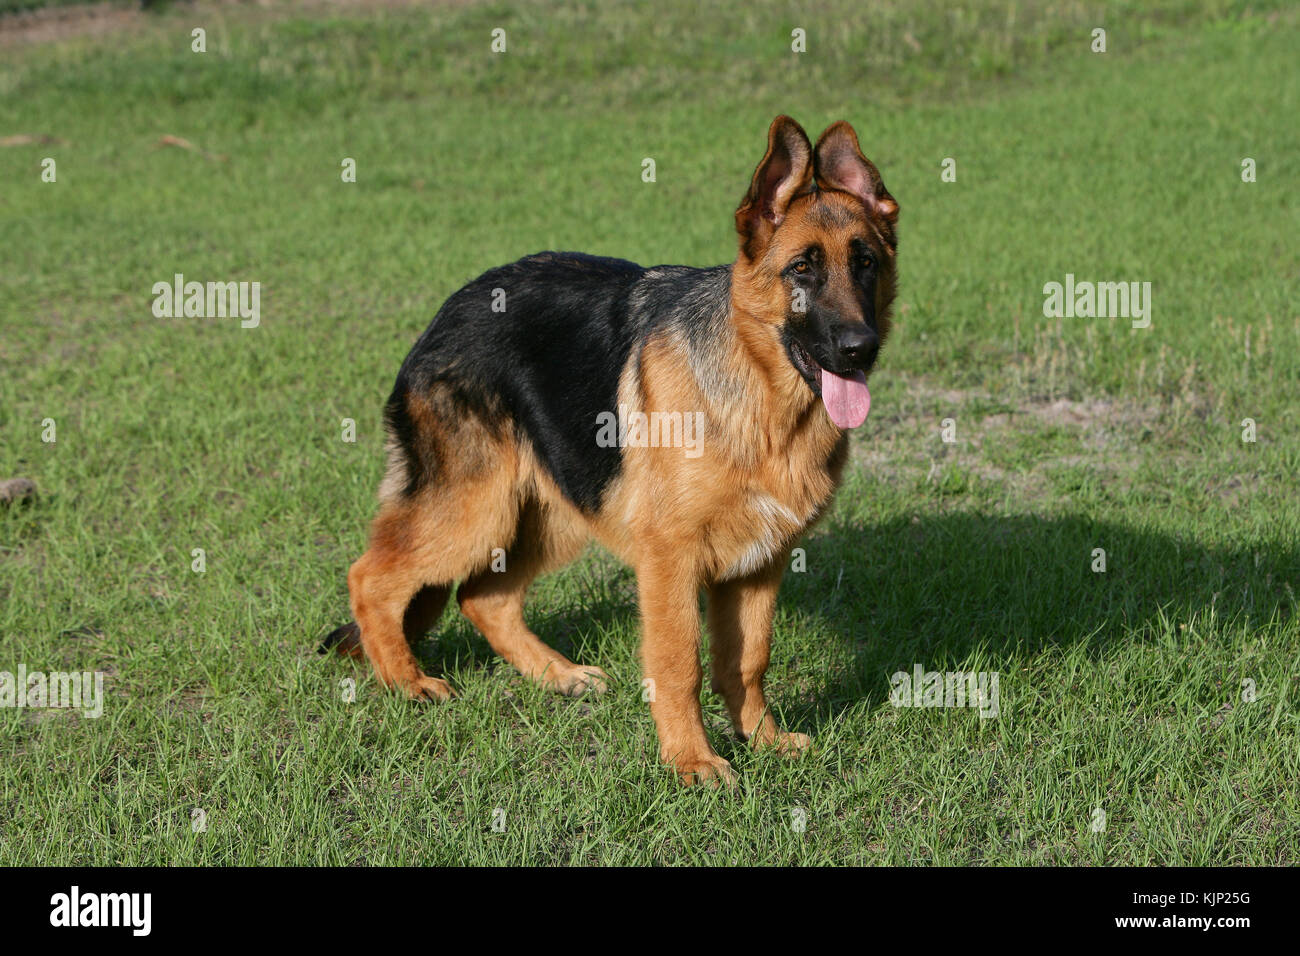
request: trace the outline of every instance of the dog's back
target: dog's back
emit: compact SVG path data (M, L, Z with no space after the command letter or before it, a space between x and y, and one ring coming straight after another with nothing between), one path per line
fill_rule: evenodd
M725 319L730 270L727 266L704 269L681 266L643 267L625 260L565 252L543 252L488 271L451 296L411 350L401 368L384 412L391 454L402 458L391 465L404 477L398 492L413 495L424 482L437 479L438 462L414 425L411 399L432 404L444 427L453 429L468 415L487 425L511 423L567 498L586 513L598 512L602 493L619 470L621 449L595 443L598 415L617 408L620 380L639 344L667 325L679 327L691 342L718 336L717 320Z

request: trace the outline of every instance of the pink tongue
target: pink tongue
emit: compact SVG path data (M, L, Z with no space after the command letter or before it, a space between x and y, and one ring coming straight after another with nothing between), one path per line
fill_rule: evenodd
M821 368L820 382L822 399L832 421L841 429L849 429L859 427L868 416L871 400L863 371L854 371L851 377L842 377Z

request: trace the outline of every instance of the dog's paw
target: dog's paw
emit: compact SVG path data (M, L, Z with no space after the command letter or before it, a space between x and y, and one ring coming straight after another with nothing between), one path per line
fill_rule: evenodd
M767 735L756 734L749 739L753 750L766 751L772 751L787 758L797 758L812 746L812 738L805 734L778 730Z
M436 678L423 676L402 685L402 689L412 700L421 701L444 701L455 697L456 693L446 681Z
M812 738L805 734L793 732L778 731L774 738L764 743L756 743L756 749L771 750L787 758L797 758L812 746Z
M608 675L599 667L556 662L549 665L542 679L543 684L558 693L573 697L583 696L588 693L603 694L608 690Z
M738 776L728 761L715 754L691 759L678 758L672 765L682 783L688 786L699 784L714 788L722 786L733 788L738 782Z

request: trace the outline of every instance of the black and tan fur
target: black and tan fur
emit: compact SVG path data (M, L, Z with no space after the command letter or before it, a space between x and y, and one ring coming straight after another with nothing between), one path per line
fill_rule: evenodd
M723 696L738 735L794 755L810 738L778 729L763 694L776 594L793 545L828 507L846 457L847 438L819 401L818 367L842 374L869 370L887 333L895 283L897 206L845 122L829 127L813 148L801 127L786 116L771 125L767 150L735 218L741 248L734 265L711 268L653 267L570 253L541 253L486 273L449 298L407 357L386 408L389 462L368 549L348 573L354 619L326 640L347 654L364 651L380 680L417 698L448 698L454 691L444 680L423 673L409 645L435 624L451 594L496 652L524 674L566 695L605 689L606 674L598 667L576 664L543 643L523 622L524 595L535 576L572 560L591 537L635 569L643 630L642 656L663 758L685 781L732 778L730 767L711 747L701 718L698 593L706 590L713 689ZM596 417L622 404L637 411L703 412L702 454L688 458L680 447L598 447ZM505 550L504 571L493 570L493 549ZM801 287L803 311L791 306Z

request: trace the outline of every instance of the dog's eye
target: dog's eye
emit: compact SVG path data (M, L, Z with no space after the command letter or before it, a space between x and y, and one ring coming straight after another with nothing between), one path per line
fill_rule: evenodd
M869 270L875 267L876 263L876 258L872 255L868 254L863 256L860 260L860 264L863 269Z
M794 264L794 272L800 275L805 275L811 271L811 267L808 262L802 260Z

